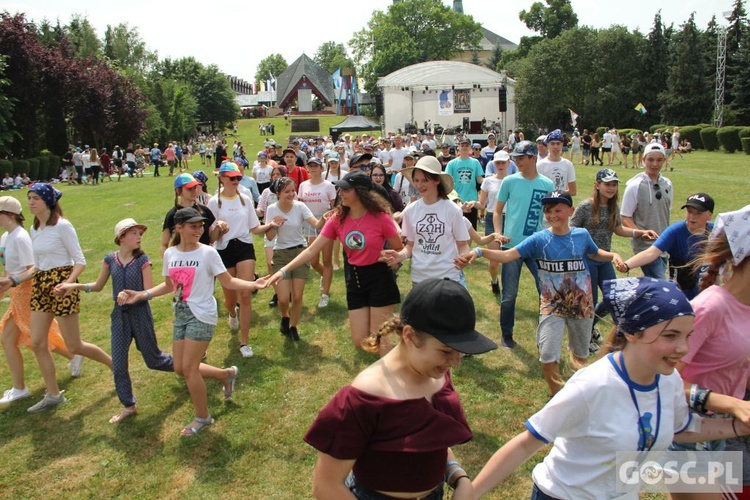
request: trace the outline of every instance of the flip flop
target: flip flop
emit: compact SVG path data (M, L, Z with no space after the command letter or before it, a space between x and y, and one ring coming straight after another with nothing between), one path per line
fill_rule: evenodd
M233 366L227 369L229 375L227 380L224 385L224 395L225 401L231 399L233 395L235 388L235 383L237 378L239 374L239 370L237 366Z
M120 413L110 418L109 423L114 424L121 422L126 419L137 414L137 410L135 406L130 407L124 407Z
M192 423L184 428L179 434L183 437L192 437L206 427L211 425L215 423L215 421L210 415L204 419L197 417L195 417Z

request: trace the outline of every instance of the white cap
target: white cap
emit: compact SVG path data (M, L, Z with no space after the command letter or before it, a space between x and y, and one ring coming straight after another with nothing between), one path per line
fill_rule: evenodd
M508 161L510 160L510 156L508 152L504 150L500 150L500 151L495 152L493 158L493 162L502 161Z
M645 146L643 154L645 156L649 154L654 152L662 154L664 156L666 156L666 152L664 148L661 144L657 143L653 142L655 143L649 143L649 144Z
M536 140L536 142L541 142L544 144L546 144L546 141L547 135L540 135Z
M21 203L16 199L10 196L2 196L0 199L0 211L12 213L18 215L20 215L22 211Z

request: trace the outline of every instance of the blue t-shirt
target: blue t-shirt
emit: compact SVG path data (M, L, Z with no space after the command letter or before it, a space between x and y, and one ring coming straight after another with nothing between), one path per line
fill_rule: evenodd
M497 195L497 201L505 202L506 214L503 235L510 237L510 242L503 247L511 249L542 228L543 213L541 201L545 194L554 189L553 181L542 175L537 175L536 179L528 180L519 173L505 177Z
M594 308L591 279L588 264L588 255L597 253L598 248L588 232L580 228L572 228L567 235L556 235L549 230L539 231L519 244L516 248L523 258L536 258L541 288L540 303L540 314L558 316L575 319L589 318L593 316Z
M692 234L687 228L687 224L684 220L672 224L665 229L654 244L660 251L669 253L670 275L678 284L689 300L693 298L699 293L698 283L701 273L696 273L687 264L697 257L701 248L701 243L705 241L713 228L713 222L707 223L707 231L697 235Z
M451 175L454 180L454 188L463 201L477 201L478 197L477 182L479 177L484 177L484 171L479 161L474 158L456 158L447 163L446 172Z

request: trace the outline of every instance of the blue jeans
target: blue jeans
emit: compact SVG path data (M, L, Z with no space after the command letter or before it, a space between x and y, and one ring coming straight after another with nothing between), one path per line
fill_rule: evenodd
M555 498L557 497L553 497L549 495L540 490L536 484L534 484L532 491L532 493L530 499L533 500L559 500Z
M666 279L665 274L667 267L668 263L668 259L663 257L656 258L656 260L649 264L640 267L644 275L645 276L662 280Z
M603 290L602 286L603 282L607 280L616 279L614 268L611 262L601 262L589 260L588 265L591 278L593 301L595 305L595 310L594 325L600 320L610 313L609 309L603 301L598 303L598 292L600 288Z
M534 259L530 258L522 258L502 265L501 272L501 282L502 286L501 299L500 322L502 337L512 339L515 320L515 305L518 292L521 271L524 263L534 277L536 288L539 295L541 293L537 267Z

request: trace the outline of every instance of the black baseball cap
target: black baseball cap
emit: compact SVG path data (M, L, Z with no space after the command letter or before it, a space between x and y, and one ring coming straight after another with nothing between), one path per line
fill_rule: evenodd
M415 285L407 295L402 306L400 315L404 324L409 325L418 331L431 335L444 344L464 354L480 354L496 349L498 344L475 330L476 318L475 306L469 293L460 283L447 279L427 279Z
M684 209L688 207L692 207L696 209L700 212L708 211L713 212L715 207L715 203L712 197L705 193L697 193L688 197L686 203L680 209Z
M349 173L341 179L334 182L334 187L345 189L351 189L359 186L368 190L373 188L373 184L371 178L366 173L358 171Z
M174 220L175 224L182 224L203 221L207 219L202 216L198 210L193 207L188 207L180 209L175 213Z
M542 199L541 202L543 204L553 204L562 203L566 204L570 207L574 206L573 205L573 200L571 195L566 191L559 190L555 190L547 193Z

